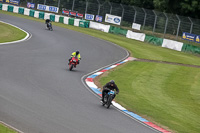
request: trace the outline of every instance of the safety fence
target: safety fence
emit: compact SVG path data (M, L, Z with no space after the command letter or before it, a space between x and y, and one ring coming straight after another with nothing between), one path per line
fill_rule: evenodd
M187 44L180 42L167 39L160 38L153 36L147 35L143 33L139 33L129 30L118 27L113 26L91 21L88 21L80 19L72 18L65 16L60 15L56 15L52 13L47 13L30 9L16 6L5 4L1 4L0 2L0 10L9 11L7 12L12 12L29 16L41 19L49 19L54 22L57 22L70 25L86 28L90 28L102 31L102 32L111 33L127 37L128 38L144 42L146 42L159 46L171 49L178 51L188 52L198 54L200 54L200 47L195 46L188 44Z
M108 1L102 0L52 0L21 0L22 4L26 4L27 1L32 2L36 4L44 4L59 7L60 9L65 8L73 11L77 11L84 14L85 13L97 15L101 15L101 16L105 17L106 14L110 14L115 15L122 17L122 21L121 26L125 26L131 28L133 22L141 25L141 29L144 33L144 31L148 31L148 34L156 35L165 38L169 36L169 38L179 39L177 38L183 34L181 33L186 32L192 34L197 34L197 36L200 32L200 20L189 17L183 16L151 10L134 6L127 5L114 3Z

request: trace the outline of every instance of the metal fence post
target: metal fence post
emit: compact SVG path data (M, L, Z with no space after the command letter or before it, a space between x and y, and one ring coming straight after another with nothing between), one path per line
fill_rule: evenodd
M177 17L179 21L177 30L176 39L178 38L179 32L181 21L179 17L178 16L177 14L176 17Z
M112 4L109 2L108 2L111 7L110 10L110 15L112 12Z
M164 14L166 18L165 28L164 33L163 39L165 36L168 24L168 18L166 14L164 12Z
M154 24L153 32L154 34L155 30L157 22L157 15L155 11L153 10L152 10L155 15L155 19Z
M44 0L44 6L46 4L46 0Z
M60 0L58 0L58 9L60 6Z
M72 9L73 12L74 8L75 0L73 0Z
M134 6L132 6L135 11L134 19L133 21L135 24L137 13L137 11Z
M85 14L87 13L88 3L88 1L86 0L86 3Z
M98 16L100 12L100 5L101 7L99 0L97 0L98 4Z
M124 12L124 8L122 4L119 5L122 7L122 11L121 22L123 20Z
M143 25L143 26L142 30L144 30L145 25L146 21L146 18L147 14L144 8L142 8L145 14Z
M193 23L190 17L187 18L190 20L191 24L190 30L190 34L192 34L193 24Z

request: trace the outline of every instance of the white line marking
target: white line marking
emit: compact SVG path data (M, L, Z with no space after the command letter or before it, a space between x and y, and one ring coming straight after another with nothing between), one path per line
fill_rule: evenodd
M10 42L0 43L0 45L9 44L21 42L31 38L33 36L29 34L29 33L22 29L16 26L6 22L0 21L2 23L4 23L12 26L19 29L20 30L26 33L27 34L26 37L20 40Z

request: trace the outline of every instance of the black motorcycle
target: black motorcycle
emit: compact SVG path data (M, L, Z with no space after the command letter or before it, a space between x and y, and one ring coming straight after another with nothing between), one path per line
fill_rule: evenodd
M103 107L105 104L108 109L112 103L112 99L113 100L115 95L115 91L111 90L106 94L105 94L104 98L104 102L102 103Z
M46 25L48 25L47 28L52 31L53 30L51 22L50 22Z

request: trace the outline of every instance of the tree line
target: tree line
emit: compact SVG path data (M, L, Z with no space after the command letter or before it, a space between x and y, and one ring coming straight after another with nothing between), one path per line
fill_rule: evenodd
M176 14L184 16L189 16L195 18L200 18L200 0L108 0L111 2L124 4L129 5L136 6L144 8L153 10L157 10L163 12Z

